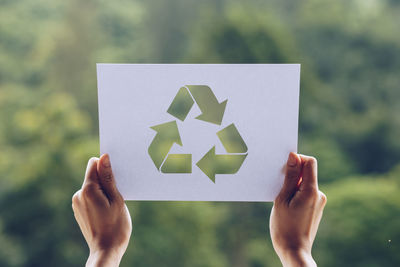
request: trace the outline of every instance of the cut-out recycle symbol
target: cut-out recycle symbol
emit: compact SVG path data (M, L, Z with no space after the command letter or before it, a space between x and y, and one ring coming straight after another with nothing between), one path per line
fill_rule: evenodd
M205 174L215 183L215 174L233 174L237 173L247 156L247 147L245 143L234 124L233 123L216 133L223 146L229 154L216 154L214 145L196 164L201 170ZM202 113L196 119L215 124L221 125L227 103L227 99L220 104L209 86L203 85L187 85L180 88L167 111L170 114L183 122L186 118L195 102ZM174 143L183 146L180 136L176 120L149 127L157 132L148 149L148 152L158 170L164 173L192 173L192 154L169 154L170 149Z

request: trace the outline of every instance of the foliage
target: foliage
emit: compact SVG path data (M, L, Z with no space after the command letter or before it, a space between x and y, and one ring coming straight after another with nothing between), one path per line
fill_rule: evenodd
M98 154L98 131L95 62L168 63L302 63L299 152L318 157L321 189L327 193L328 203L314 248L316 260L323 266L399 266L400 215L400 141L400 89L400 37L398 33L400 6L395 0L345 1L312 0L298 1L176 0L164 1L123 0L115 1L93 0L52 1L48 0L0 0L0 198L0 266L82 266L88 251L71 211L71 195L80 187L87 159ZM177 203L141 202L128 204L133 217L133 236L122 266L279 266L279 260L273 250L268 233L268 219L271 203Z

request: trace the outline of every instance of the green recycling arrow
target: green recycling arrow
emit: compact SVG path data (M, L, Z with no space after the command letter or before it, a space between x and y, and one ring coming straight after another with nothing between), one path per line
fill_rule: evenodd
M163 163L164 160L167 156L173 144L176 143L182 147L182 143L176 121L169 122L150 127L152 129L156 131L157 133L149 147L148 152L158 170L162 164L164 165L161 169L162 172L171 172L171 170L181 172L188 172L188 168L191 173L191 154L183 154L184 161L180 160L179 161L179 157L175 157L171 153L171 159L167 159L164 164ZM190 159L189 168L187 167L188 158ZM182 164L180 168L176 167L180 164Z
M192 97L193 97L202 113L195 118L197 119L212 123L214 124L221 125L227 102L227 100L219 103L216 97L212 91L209 86L203 85L188 85L180 89L168 109L167 112L174 116L182 121L184 121L191 109L194 103Z
M221 154L215 154L215 145L204 155L202 159L195 164L215 183L215 174L233 174L237 172L240 168L248 154L241 155Z
M233 123L216 133L218 137L227 152L232 154L215 154L215 145L195 164L215 183L215 174L234 174L240 169L247 156L248 148L235 125ZM211 89L205 85L187 85L180 88L168 109L167 112L183 122L185 120L195 102L196 102L202 113L195 118L201 120L215 124L221 125L227 103L227 99L220 104ZM148 152L156 167L163 173L192 173L192 154L168 154L173 144L176 143L182 147L182 143L176 121L172 121L151 127L157 133L149 147Z
M192 155L190 154L169 154L161 168L162 173L191 173L192 171Z
M248 149L247 146L238 131L235 125L232 123L221 131L217 132L217 134L221 142L228 153L246 153Z
M190 111L194 103L194 102L191 96L186 87L181 87L167 111L170 114L182 121L184 121L186 117Z
M202 114L196 117L197 119L212 123L219 125L221 124L227 102L227 100L220 103L218 101L211 89L205 85L187 85L186 87L189 89L196 102L200 109Z

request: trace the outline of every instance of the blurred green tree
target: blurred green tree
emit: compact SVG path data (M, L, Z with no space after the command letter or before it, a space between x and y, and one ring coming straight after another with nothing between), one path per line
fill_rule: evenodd
M96 81L95 62L230 63L302 63L299 151L319 158L319 172L321 187L328 194L328 203L315 246L316 260L324 266L399 266L399 181L400 143L397 139L400 133L400 95L398 70L400 66L400 38L398 34L400 7L396 1L348 1L308 0L295 2L274 0L268 1L212 1L178 0L162 1L122 0L115 2L100 0L74 1L26 0L16 1L0 0L0 198L0 266L83 266L88 250L73 217L71 199L72 193L80 188L87 159L98 153ZM279 262L268 237L268 215L272 204L254 203L175 203L141 202L128 204L133 216L134 234L122 266L238 266L242 267L277 266Z

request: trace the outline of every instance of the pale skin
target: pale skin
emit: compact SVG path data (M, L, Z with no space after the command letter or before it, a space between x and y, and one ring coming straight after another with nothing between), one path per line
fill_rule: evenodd
M105 267L118 266L125 251L128 245L132 229L131 217L122 197L116 187L115 181L108 156L106 153L99 158L91 158L88 163L84 181L81 189L75 193L72 199L72 206L76 220L89 247L90 253L87 261L86 266L103 266Z
M326 201L326 196L318 189L317 174L317 161L311 157L290 153L286 167L284 184L274 203L270 218L270 230L273 246L284 267L317 266L311 255L312 247ZM118 266L128 245L132 229L131 218L128 210L121 195L117 189L108 155L104 154L99 158L91 158L88 163L84 181L81 189L75 193L72 199L72 207L78 224L89 247L90 253L86 263L87 267L102 266L108 267Z
M302 155L298 155L294 153L290 153L286 166L286 171L284 183L279 195L275 199L273 208L270 217L270 230L273 246L284 267L301 266L317 266L311 254L312 247L327 199L325 195L318 189L317 172L317 162L315 158Z

